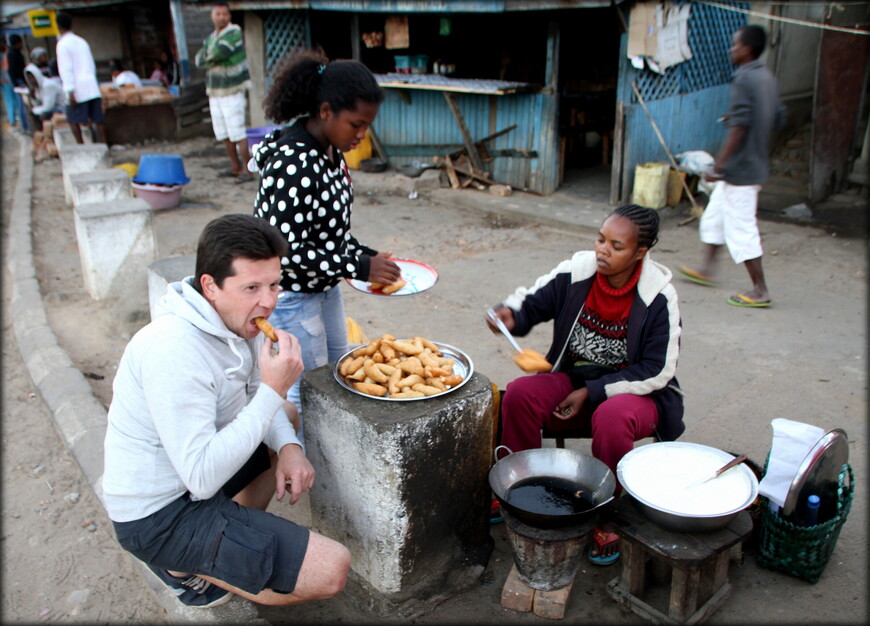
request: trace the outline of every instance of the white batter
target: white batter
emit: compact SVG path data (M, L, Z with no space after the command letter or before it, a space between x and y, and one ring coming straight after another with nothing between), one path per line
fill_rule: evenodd
M752 491L752 485L745 468L739 465L725 472L718 477L703 484L691 486L695 482L710 476L730 459L713 456L711 452L696 448L663 446L652 444L638 449L622 466L622 484L630 486L630 492L646 502L678 514L714 516L731 512L747 504Z

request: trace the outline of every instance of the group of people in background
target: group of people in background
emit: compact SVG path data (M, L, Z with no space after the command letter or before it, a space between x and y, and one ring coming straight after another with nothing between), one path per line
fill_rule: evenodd
M101 95L94 57L87 41L72 32L72 17L65 13L58 13L56 20L59 33L53 60L45 47L37 46L29 51L30 63L25 62L24 40L20 34L11 34L8 38L0 37L0 84L3 105L9 125L29 134L44 132L46 124L55 113L64 113L78 143L82 143L81 124L93 124L100 140L105 142L105 130ZM152 66L152 72L148 79L167 87L177 95L181 77L178 64L168 50L162 50ZM124 67L122 59L114 58L108 62L113 85L118 88L127 85L138 87L144 85L138 74ZM26 88L29 96L29 106L20 92L15 88Z

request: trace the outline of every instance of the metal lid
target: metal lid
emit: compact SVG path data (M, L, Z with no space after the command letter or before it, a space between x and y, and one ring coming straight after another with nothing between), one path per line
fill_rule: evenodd
M815 494L823 497L836 491L839 477L843 464L847 463L849 450L846 432L842 429L837 428L830 431L820 438L804 459L792 482L781 510L782 516L788 516L795 512L798 503L805 502L809 495Z

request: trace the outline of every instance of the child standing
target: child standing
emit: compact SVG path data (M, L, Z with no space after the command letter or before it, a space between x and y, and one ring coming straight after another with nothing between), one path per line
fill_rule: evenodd
M338 283L344 278L390 283L399 279L400 270L388 252L379 252L361 244L351 235L352 183L343 153L358 146L376 116L384 95L372 73L360 62L345 60L330 62L316 51L299 51L284 61L264 102L266 117L277 123L296 122L270 134L253 147L253 160L261 175L253 213L278 227L290 243L289 255L282 260L283 274L277 307L269 322L295 336L300 342L306 372L339 359L348 349L344 306ZM298 381L286 396L301 410Z

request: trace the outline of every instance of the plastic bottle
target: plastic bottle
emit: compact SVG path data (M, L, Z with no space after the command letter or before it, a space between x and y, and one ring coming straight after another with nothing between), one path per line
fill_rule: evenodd
M818 495L812 495L808 496L804 524L806 526L813 526L818 523L818 519L820 503L820 499Z

